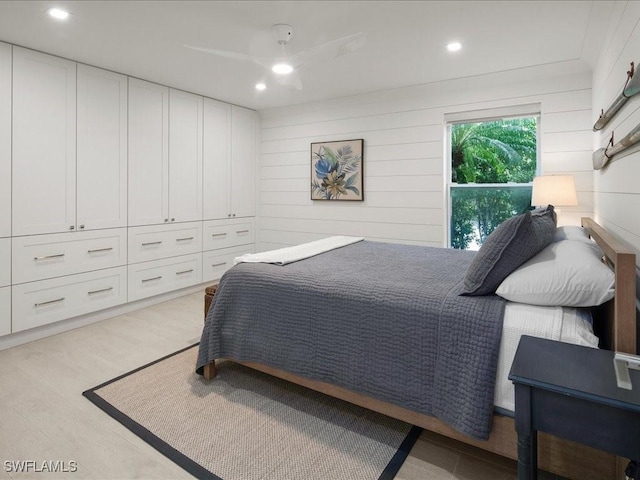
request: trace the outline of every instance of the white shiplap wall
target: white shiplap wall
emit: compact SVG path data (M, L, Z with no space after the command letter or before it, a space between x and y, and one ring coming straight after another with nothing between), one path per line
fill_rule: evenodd
M594 198L596 219L604 226L634 248L638 265L640 265L640 152L637 146L614 158L612 163L601 170L594 172ZM601 109L605 109L622 90L631 61L636 63L636 75L640 75L640 2L615 3L608 35L593 73L593 120L597 118ZM605 147L613 130L615 142L619 141L640 123L640 95L630 99L605 128L594 135L594 149Z
M258 251L306 242L330 235L360 235L372 240L440 246L445 244L444 117L451 113L536 103L541 105L541 142L543 173L575 173L580 206L562 209L564 223L578 223L580 216L593 214L593 176L591 170L591 74L585 66L574 62L377 92L309 104L260 111L262 134L259 177ZM310 200L310 142L359 138L365 139L364 166L365 202L326 202Z

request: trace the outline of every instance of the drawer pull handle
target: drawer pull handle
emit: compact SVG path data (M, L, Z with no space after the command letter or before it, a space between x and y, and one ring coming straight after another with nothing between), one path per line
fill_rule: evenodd
M88 250L88 252L89 254L94 253L104 252L113 250L113 247L109 247L107 248L96 249Z
M143 246L145 246L158 245L162 243L162 241L157 241L153 242L147 242L140 244Z
M55 258L60 258L65 256L64 252L63 254L50 255L37 257L34 257L35 262L36 261Z
M193 235L192 237L179 238L175 240L179 242L182 241L189 241L194 239Z
M237 234L249 233L249 230L239 230L241 231L236 231Z
M37 307L61 302L65 300L65 297L61 297L61 298L53 300L37 303L34 304L36 308Z
M222 266L227 264L227 262L223 262L219 263L213 264L210 266L214 267L217 267Z
M92 295L109 291L113 290L114 287L107 287L109 288L105 288L93 291L89 291L88 294L88 295Z
M181 272L176 272L176 275L179 275L193 272L195 270L191 269L188 269L190 270L179 271Z
M218 237L225 236L228 234L226 233L218 233L216 234L212 234L212 237Z
M162 276L157 276L155 277L146 279L142 279L142 283L144 283L149 282L154 280L158 280L162 278Z

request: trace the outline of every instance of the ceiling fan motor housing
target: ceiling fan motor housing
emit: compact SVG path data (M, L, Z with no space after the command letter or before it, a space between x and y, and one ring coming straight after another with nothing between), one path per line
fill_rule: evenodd
M272 26L272 31L275 33L278 44L285 45L289 42L294 32L293 26L286 24L277 24Z

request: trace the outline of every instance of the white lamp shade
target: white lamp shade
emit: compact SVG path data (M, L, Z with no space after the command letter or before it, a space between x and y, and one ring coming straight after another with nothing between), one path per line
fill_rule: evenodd
M574 206L578 204L573 175L547 175L535 177L533 181L532 198L531 204L535 206L549 205L560 206Z

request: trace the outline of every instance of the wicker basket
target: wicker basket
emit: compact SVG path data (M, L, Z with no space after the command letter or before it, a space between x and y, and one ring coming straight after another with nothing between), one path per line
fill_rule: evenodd
M205 290L204 303L204 314L205 320L207 315L207 314L213 299L218 287L218 284L214 284L214 285L207 286Z

